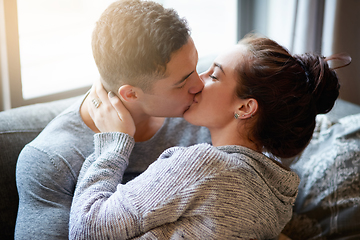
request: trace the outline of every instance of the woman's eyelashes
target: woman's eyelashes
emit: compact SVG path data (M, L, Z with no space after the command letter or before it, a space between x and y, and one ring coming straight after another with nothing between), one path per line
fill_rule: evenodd
M218 79L215 75L211 74L208 76L214 80L218 80Z

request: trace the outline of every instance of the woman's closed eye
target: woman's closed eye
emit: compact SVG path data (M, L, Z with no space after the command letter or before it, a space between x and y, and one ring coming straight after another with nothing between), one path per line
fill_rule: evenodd
M213 79L215 81L219 80L218 79L217 77L211 74L208 76Z

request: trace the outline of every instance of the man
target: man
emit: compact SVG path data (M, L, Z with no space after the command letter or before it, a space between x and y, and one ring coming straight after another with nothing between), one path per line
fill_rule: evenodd
M125 182L135 177L147 168L166 148L176 145L186 146L211 140L207 129L190 125L180 118L193 102L194 95L203 89L203 84L196 71L197 52L185 21L179 17L175 11L167 9L156 3L136 0L114 2L110 5L100 18L94 30L92 40L93 54L101 76L101 81L105 89L128 99L127 108L131 113L136 125L135 139L136 143L130 158L130 162L124 177ZM18 159L16 175L19 195L19 207L15 233L15 239L67 239L70 207L78 175L83 162L94 150L93 135L98 131L91 118L87 107L89 101L97 106L102 103L86 97L82 100L76 103L53 120L34 141L25 146Z

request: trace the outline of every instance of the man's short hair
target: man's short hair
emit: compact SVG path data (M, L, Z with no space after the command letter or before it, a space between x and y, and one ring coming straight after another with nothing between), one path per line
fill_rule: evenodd
M166 69L166 65L170 60L171 54L178 50L187 43L190 35L190 31L185 19L179 17L176 11L172 9L166 9L160 4L151 1L129 0L121 0L113 3L103 12L95 27L92 37L92 43L93 55L102 79L105 89L115 91L122 85L127 84L147 90L151 87L154 80L165 77Z

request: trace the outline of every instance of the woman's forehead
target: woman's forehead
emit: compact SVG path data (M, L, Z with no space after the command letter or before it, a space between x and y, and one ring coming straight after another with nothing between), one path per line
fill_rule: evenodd
M232 48L219 55L214 61L215 62L220 64L224 67L222 68L235 68L242 60L244 56L245 53L246 55L246 47L243 45L239 44L232 47Z

